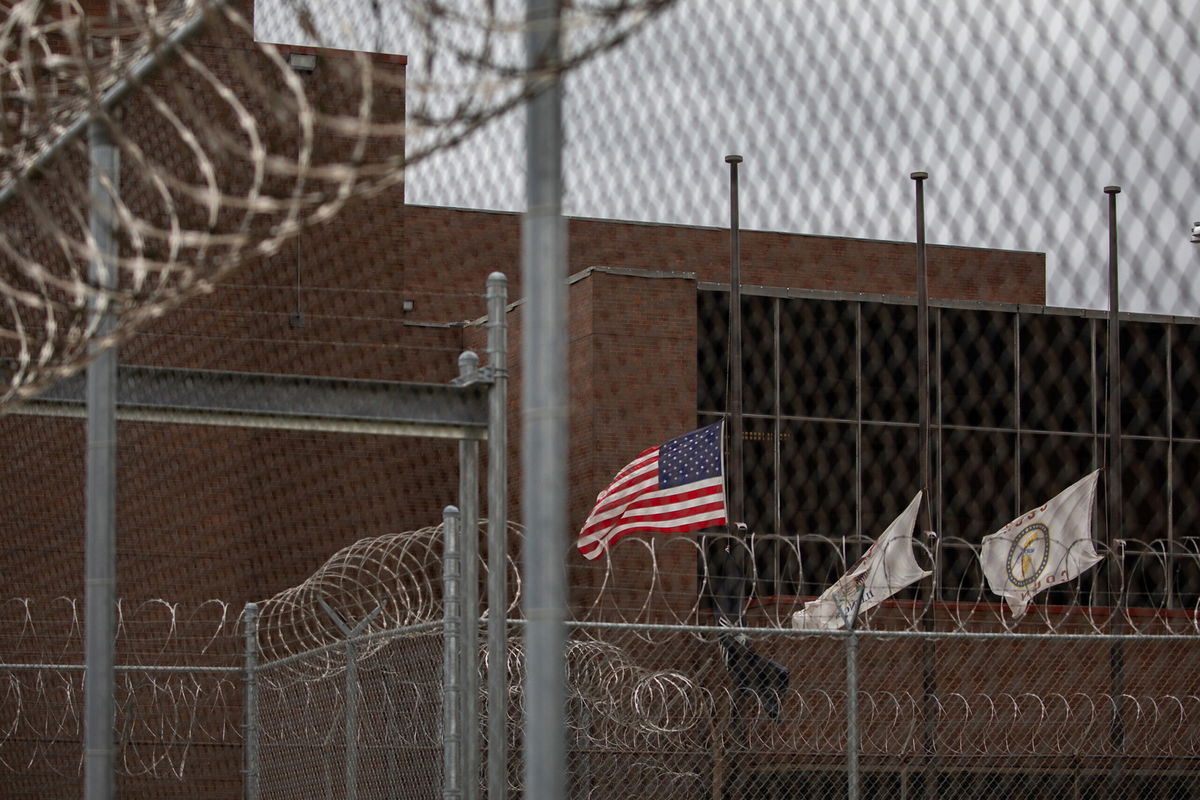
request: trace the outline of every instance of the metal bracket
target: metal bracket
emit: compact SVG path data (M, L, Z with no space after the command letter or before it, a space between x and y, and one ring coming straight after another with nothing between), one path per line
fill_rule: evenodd
M454 378L450 383L454 386L468 386L480 384L493 384L495 381L495 373L492 367L484 366L466 375Z
M345 623L340 616L326 602L324 598L318 597L317 600L322 609L332 620L347 639L349 639L359 634L383 609L383 604L379 605L356 625L352 628Z

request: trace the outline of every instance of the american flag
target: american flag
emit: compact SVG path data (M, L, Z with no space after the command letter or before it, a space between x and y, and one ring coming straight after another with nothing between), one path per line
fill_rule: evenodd
M722 423L715 423L645 451L617 474L608 487L598 494L595 506L584 525L576 543L581 553L586 559L596 559L625 534L637 531L682 533L725 524L727 519L724 485Z

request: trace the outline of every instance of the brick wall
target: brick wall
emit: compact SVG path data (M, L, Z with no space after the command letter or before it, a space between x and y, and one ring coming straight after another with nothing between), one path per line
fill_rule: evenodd
M747 285L898 295L916 294L916 246L910 243L753 231L747 230L740 234L742 282ZM510 276L512 297L520 297L519 214L410 206L405 210L408 228L410 288L426 288L431 277L438 276L444 291L452 285L462 292L481 284L491 270L501 270ZM693 273L699 281L729 282L729 233L726 229L568 218L568 275L595 266ZM1045 303L1045 254L966 247L930 245L927 252L930 295L936 298L1030 304ZM453 271L434 269L437 264L452 265Z
M461 324L483 316L485 277L497 269L510 277L510 299L521 298L519 215L406 205L401 184L368 199L354 201L333 221L309 229L274 253L252 259L215 289L147 328L120 351L126 363L437 382L453 378L460 349L486 347L484 329ZM434 524L456 493L456 444L449 442L121 423L120 432L119 593L131 599L163 596L185 603L219 596L237 606L300 582L337 550L356 539ZM572 602L578 607L593 599L600 574L572 545L598 490L639 452L696 426L696 283L728 281L727 230L573 218L569 223L568 275L593 267L622 267L676 275L633 275L594 270L570 285L569 306L568 566ZM0 438L13 444L0 469L8 510L1 521L7 594L37 597L82 594L83 429L78 421L0 416ZM905 295L914 292L915 251L912 244L752 231L742 232L742 280L749 285ZM1040 305L1046 297L1043 255L935 245L928 252L932 297ZM624 584L607 594L607 602L627 607L651 592L666 605L651 605L643 621L662 621L665 609L689 607L695 588L691 557L683 551L652 575L642 554L629 549L615 559ZM510 312L510 514L520 520L520 392L524 306ZM254 59L246 39L213 31L196 46L221 76L237 81L236 59ZM171 151L148 108L134 100L128 117L150 142ZM235 796L240 788L233 753L222 753L213 796ZM305 79L319 98L345 54L322 50L318 71ZM318 157L337 158L347 142L319 142ZM131 203L151 203L135 175L129 175ZM402 112L403 92L397 88L383 102ZM401 61L380 59L380 68L403 72ZM291 134L282 123L270 130L281 141ZM332 109L346 99L324 94ZM164 77L152 88L168 91ZM304 326L291 324L298 309Z
M648 278L610 274L597 270L571 286L571 431L569 515L572 544L594 502L596 493L643 449L662 443L696 427L695 281L688 278ZM669 583L652 587L658 598L676 607L687 607L694 592L694 577L686 586L677 584L689 571L673 563L662 564L657 576L649 573L647 554L636 549L617 550L612 565L630 578L617 592L607 592L606 601L624 608L637 607L655 580ZM584 587L598 585L605 561L587 562L572 545L567 556L575 608L594 598ZM646 621L662 621L668 609L655 602Z
M206 368L440 382L455 376L457 355L465 346L486 349L485 331L462 323L483 316L485 276L498 269L510 275L510 298L520 298L519 219L516 215L403 206L399 194L377 198L310 232L269 258L255 260L211 293L164 317L121 349L123 362ZM264 597L303 579L331 553L357 538L437 523L442 506L454 501L456 462L453 445L402 440L375 443L350 437L313 437L206 429L154 433L151 426L123 426L122 453L123 591L243 600ZM639 451L695 427L695 280L722 281L728 234L717 230L573 220L570 269L598 263L660 270L664 262L695 268L697 276L649 277L593 271L570 288L570 540L581 524L599 488ZM858 253L874 254L866 274L900 273L906 245L769 234L747 235L742 253L747 281L804 287L787 274L787 263L829 265ZM18 437L33 426L50 433L58 486L71 486L69 519L60 508L37 510L38 486L24 480L16 463L4 478L25 489L28 525L72 553L81 528L82 429L26 419L4 423ZM1002 299L1028 301L1040 279L1040 256L946 247L944 264L958 258L959 271L998 279L1002 268L1037 276L1024 291ZM520 345L522 306L516 306L511 330L510 471L513 517L520 519ZM33 596L79 582L39 584L38 576L55 573L68 559L57 559L52 569L30 568L13 588ZM294 327L296 258L300 258L302 327ZM180 572L158 568L163 551L169 559L188 552L196 557L178 561ZM580 558L572 551L580 586L590 581ZM966 300L995 296L966 292L968 280L958 279Z

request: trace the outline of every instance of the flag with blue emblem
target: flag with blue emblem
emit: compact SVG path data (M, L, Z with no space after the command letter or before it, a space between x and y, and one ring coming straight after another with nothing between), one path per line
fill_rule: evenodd
M577 545L584 558L596 559L624 535L634 532L683 533L726 524L726 504L724 483L722 423L715 423L671 440L665 444L646 450L618 473L600 494L577 539Z

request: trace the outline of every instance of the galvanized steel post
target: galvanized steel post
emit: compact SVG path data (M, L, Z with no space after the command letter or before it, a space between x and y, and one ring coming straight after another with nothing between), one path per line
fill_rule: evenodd
M507 530L507 277L499 272L492 272L487 282L488 326L488 365L492 381L489 396L488 452L488 641L487 750L488 800L507 800L507 771L507 557L508 553Z
M345 800L357 800L358 732L358 720L357 716L358 698L357 653L353 638L347 638L346 649L345 697L346 707L346 729Z
M860 800L859 748L860 742L858 722L858 649L857 633L854 627L854 620L850 620L846 642L847 710L847 776L848 800Z
M104 121L96 119L88 127L90 155L89 229L95 248L88 265L88 278L95 291L87 305L95 333L87 347L93 358L86 370L87 424L85 555L85 629L84 800L108 800L115 795L115 749L114 664L116 556L116 497L117 493L116 414L117 349L94 343L114 329L105 291L117 288L117 245L114 233L116 217L114 196L119 182L119 152Z
M462 618L460 577L461 559L459 548L459 509L449 505L443 511L443 635L444 639L443 658L442 736L443 740L443 800L458 800L462 799L461 782L461 765L462 745L460 727L461 689L459 681L461 663L459 654Z
M478 797L479 749L478 701L479 591L478 586L479 448L477 440L461 439L459 443L459 507L461 515L461 550L462 554L461 589L463 621L463 639L460 654L462 695L461 700L463 747L463 798L473 800ZM469 350L461 353L458 360L459 381L468 382L478 378L479 359L477 354Z
M244 800L259 800L259 770L257 700L257 605L252 602L246 604L243 617L245 644L243 683L244 687L243 756L244 788Z
M560 43L562 0L527 0L526 43L529 77L526 138L527 209L522 224L522 250L524 305L522 420L522 506L528 533L524 551L526 640L525 797L529 800L562 800L567 794L564 640L565 592L567 433L566 376L566 236L562 213L562 93Z
M345 637L346 670L345 675L346 721L345 735L346 749L344 778L346 800L354 800L357 796L358 739L358 721L357 712L358 702L357 651L355 640L382 610L381 604L353 627L346 623L341 617L321 596L316 601Z

